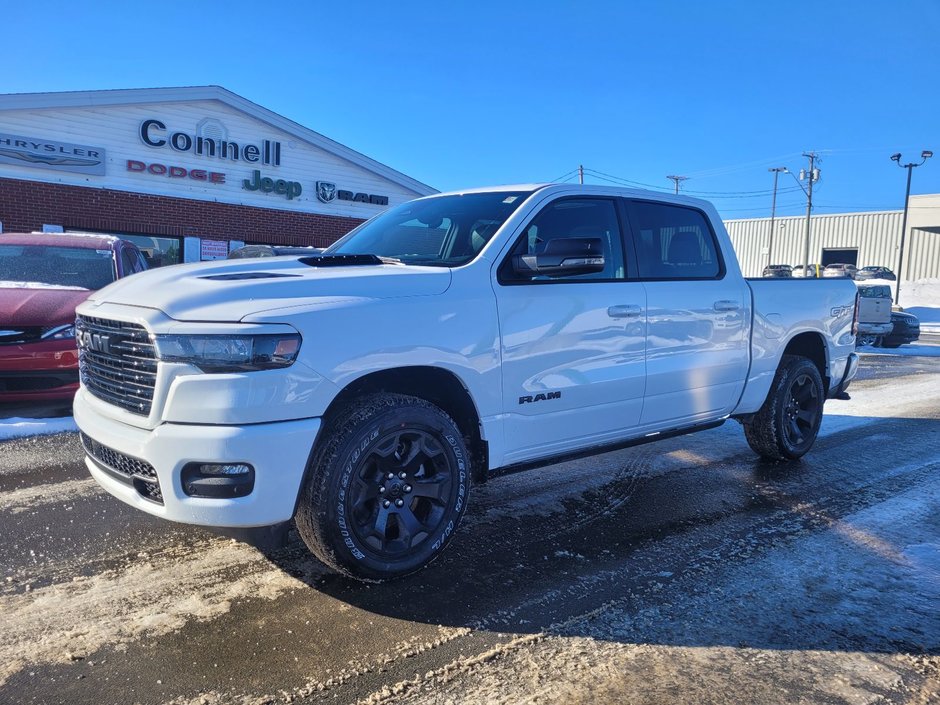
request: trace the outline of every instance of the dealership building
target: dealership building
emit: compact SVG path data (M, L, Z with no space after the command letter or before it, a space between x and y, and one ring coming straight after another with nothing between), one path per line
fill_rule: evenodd
M897 273L898 259L901 243L902 209L887 211L818 215L811 216L809 262L822 264L847 263L859 266L885 266ZM806 230L806 216L783 217L728 220L724 222L746 276L760 276L764 267L769 264L803 264ZM903 271L899 273L904 281L940 277L940 194L911 195L904 244Z
M429 186L218 86L0 95L0 229L5 232L74 231L114 234L134 241L155 265L223 258L241 244L325 246L385 208L436 191Z

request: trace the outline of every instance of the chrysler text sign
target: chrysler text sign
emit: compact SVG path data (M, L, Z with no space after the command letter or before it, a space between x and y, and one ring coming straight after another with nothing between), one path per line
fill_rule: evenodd
M96 175L105 175L105 152L104 148L53 141L41 138L29 137L0 133L0 163L17 165Z

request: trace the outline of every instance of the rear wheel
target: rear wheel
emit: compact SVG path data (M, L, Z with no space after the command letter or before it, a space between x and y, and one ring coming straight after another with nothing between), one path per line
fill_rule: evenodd
M308 471L296 517L297 529L310 550L327 565L353 578L383 581L417 571L438 556L452 537L466 507L469 484L469 456L459 429L445 412L423 399L398 394L380 394L357 401L335 417L322 435Z
M859 334L856 338L856 346L859 347L870 346L874 347L879 346L881 340L880 336L872 334Z
M814 444L822 419L824 399L824 390L821 376L814 363L803 356L784 355L782 359L767 398L758 412L748 421L743 424L746 438L752 450L763 457L775 460L791 460L801 458Z

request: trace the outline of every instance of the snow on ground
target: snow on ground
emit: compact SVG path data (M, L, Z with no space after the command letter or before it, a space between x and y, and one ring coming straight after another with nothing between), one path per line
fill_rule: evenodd
M8 281L0 281L0 288L40 289L72 290L75 291L90 291L87 288L78 286L68 285L60 285L42 282Z
M897 348L878 348L867 346L858 348L857 352L863 356L872 355L922 356L925 357L940 357L940 346L932 345L907 344Z
M67 432L74 432L78 430L73 419L70 415L69 417L35 419L15 417L0 420L0 441L18 437Z
M901 282L900 304L905 311L917 316L921 323L922 331L940 332L940 278L931 278L908 282Z

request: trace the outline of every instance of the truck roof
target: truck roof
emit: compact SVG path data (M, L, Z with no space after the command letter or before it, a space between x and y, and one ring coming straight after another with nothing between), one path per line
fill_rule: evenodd
M700 208L713 205L705 200L668 192L622 186L589 184L553 183L529 183L527 184L512 184L454 190L424 197L428 198L475 193L504 192L525 192L528 196L537 191L544 191L549 195L556 193L576 193L582 190L585 194L619 196L653 200L663 202L690 205Z
M40 233L6 233L0 234L0 245L6 244L15 245L40 245L63 246L88 249L113 249L115 243L121 239L108 235L85 233Z

